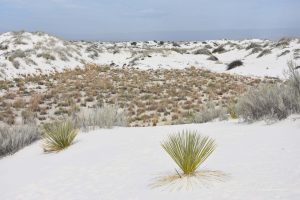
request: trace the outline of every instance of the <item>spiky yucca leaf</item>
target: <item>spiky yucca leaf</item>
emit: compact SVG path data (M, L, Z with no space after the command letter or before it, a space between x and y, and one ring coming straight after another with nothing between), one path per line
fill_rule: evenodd
M64 149L71 145L76 136L78 131L74 128L73 124L69 121L65 122L59 123L54 123L44 127L44 133L43 137L44 141L44 151L47 152L56 152Z
M188 131L183 131L178 133L174 135L170 135L166 141L161 144L164 149L176 163L178 165L185 175L190 175L194 173L197 169L211 154L215 150L216 146L215 141L208 137L199 135L196 131L190 131L186 130Z

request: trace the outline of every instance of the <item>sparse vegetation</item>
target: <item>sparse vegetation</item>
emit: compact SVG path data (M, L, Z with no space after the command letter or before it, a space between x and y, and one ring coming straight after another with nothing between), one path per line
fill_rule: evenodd
M107 66L88 65L82 69L67 70L63 72L46 75L27 76L26 78L20 78L13 81L6 81L0 82L0 86L14 92L5 92L0 103L0 120L12 124L21 118L24 123L35 121L39 124L43 124L71 117L75 114L80 117L79 113L85 113L85 116L94 109L108 105L118 104L120 109L126 112L127 121L129 126L142 126L170 124L181 122L189 122L192 113L198 113L206 103L211 102L221 108L227 105L229 100L235 99L246 90L248 86L257 86L261 81L260 79L216 73L198 68L187 68L182 70L172 69L142 70L126 68L114 68ZM265 79L265 82L273 81L273 79Z
M169 135L168 139L161 144L163 148L175 162L182 171L184 175L193 175L200 165L212 154L216 147L215 141L208 137L199 135L196 131L190 131L186 130L188 131L183 131L173 135ZM178 173L179 177L181 175Z

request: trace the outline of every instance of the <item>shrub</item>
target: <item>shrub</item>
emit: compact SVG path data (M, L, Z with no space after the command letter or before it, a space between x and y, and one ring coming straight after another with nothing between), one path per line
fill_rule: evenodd
M284 51L277 56L280 57L285 55L291 52L289 51L291 50L286 50Z
M224 47L222 45L218 47L211 52L213 53L224 53L226 51Z
M0 44L0 50L7 50L8 49L8 45L6 45Z
M242 117L246 121L254 121L262 119L269 120L280 120L285 118L293 113L300 113L300 75L298 71L294 68L295 64L289 61L289 65L288 80L283 84L270 84L262 85L257 88L251 88L244 96L239 99L236 107L238 115Z
M180 47L180 44L176 43L177 42L172 42L173 47Z
M276 44L275 46L278 47L285 47L289 46L290 42L294 39L291 38L281 38Z
M254 47L256 48L253 48L250 54L251 56L251 54L255 54L260 52L264 50L263 49L259 47Z
M62 150L70 146L73 142L77 134L77 130L74 128L73 124L69 121L60 123L57 122L47 125L44 126L44 132L43 136L44 142L44 151L47 152L57 152Z
M244 120L248 121L252 121L262 119L263 117L274 118L282 119L287 117L288 115L287 111L283 103L282 94L284 94L280 91L287 89L282 86L278 85L262 85L259 87L250 89L243 97L239 99L237 106L237 111L239 116L241 116Z
M247 50L254 48L261 48L261 45L260 45L256 43L252 43L246 47L246 51Z
M128 125L126 113L124 111L120 110L118 106L116 105L105 105L102 107L97 107L93 109L89 109L84 112L84 111L74 114L73 119L74 125L75 123L78 128L83 128L84 130L88 130L91 128L96 128L94 127L103 128L111 128L114 126L126 126Z
M52 55L48 53L39 53L41 54L37 54L37 57L41 58L39 57L41 57L45 59L46 60L56 60L56 58Z
M287 83L288 85L295 94L293 94L299 97L300 95L300 74L299 70L296 70L300 68L292 61L289 61L288 64L288 69L287 74L288 78Z
M207 58L207 60L216 61L218 61L218 58L215 56L211 55L211 56Z
M239 66L242 66L243 64L244 63L240 60L236 60L234 61L233 61L229 64L227 66L227 70L230 70Z
M272 51L268 49L266 49L262 51L257 57L258 58L259 58L272 53Z
M201 55L206 55L210 56L211 54L211 53L208 49L204 48L196 50L192 53L196 55L203 54Z
M133 46L136 46L137 44L137 42L131 42L132 47Z
M17 69L19 69L20 65L20 62L16 60L13 60L12 62L13 66Z
M17 50L12 53L11 54L8 58L9 61L12 62L15 60L13 59L20 58L25 58L26 57L26 53L24 51L20 50Z
M2 157L6 155L12 154L35 141L40 137L40 133L38 129L35 125L31 124L32 125L7 126L9 125L2 124L1 126L0 124L0 157Z
M183 171L184 175L193 175L197 169L211 154L215 149L216 145L214 140L200 135L195 131L183 131L173 135L169 135L168 139L161 144L163 148L175 162L178 166Z
M207 103L200 112L193 114L190 120L191 123L203 123L211 121L218 118L221 120L224 120L228 118L226 113L225 109L221 108L217 108L214 103Z

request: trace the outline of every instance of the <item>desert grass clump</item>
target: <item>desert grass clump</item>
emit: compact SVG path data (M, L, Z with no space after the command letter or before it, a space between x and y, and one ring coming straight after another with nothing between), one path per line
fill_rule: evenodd
M225 109L221 107L217 107L214 103L208 103L204 105L204 106L200 111L193 114L189 120L190 123L205 123L211 121L215 119L224 120L228 119L227 113Z
M168 139L161 144L163 148L175 162L182 171L184 175L193 175L201 164L212 154L216 147L215 141L207 136L202 136L195 131L190 131L186 130L173 135L169 135ZM177 170L178 175L181 176L178 172Z
M44 143L43 147L45 152L57 152L62 150L70 146L73 142L76 136L77 136L78 130L75 129L73 124L69 121L65 121L67 122L57 122L50 124L44 126L44 133L43 135Z
M34 124L26 125L18 125L10 126L3 124L1 125L0 126L0 158L7 155L12 154L35 141L40 138L40 133L37 126L33 125Z
M127 126L128 124L127 114L122 110L120 109L118 105L104 105L104 106L91 109L85 110L81 112L74 114L73 118L74 124L86 131L87 131L96 127L101 128L111 128L114 126Z

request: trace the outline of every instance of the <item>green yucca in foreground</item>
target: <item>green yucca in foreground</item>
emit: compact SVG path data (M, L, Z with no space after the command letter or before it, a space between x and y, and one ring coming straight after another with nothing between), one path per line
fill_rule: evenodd
M162 146L164 149L171 157L181 169L185 175L192 175L197 169L211 154L215 150L216 146L214 140L200 135L195 131L182 131L177 134L169 136L167 140L162 143Z
M44 133L43 137L44 141L44 151L47 152L56 152L64 149L71 145L76 136L78 131L74 128L73 124L69 121L65 122L59 123L54 123L44 127Z

